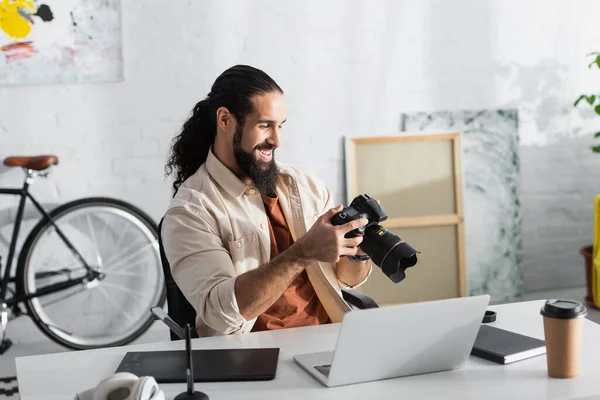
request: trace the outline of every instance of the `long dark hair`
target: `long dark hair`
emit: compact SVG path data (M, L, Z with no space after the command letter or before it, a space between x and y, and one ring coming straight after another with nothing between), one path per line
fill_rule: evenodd
M165 168L166 175L174 175L173 189L175 193L183 182L197 171L200 166L206 161L209 151L215 140L217 123L216 118L216 110L220 107L226 107L235 117L239 126L243 126L246 116L254 110L251 100L253 96L277 91L283 94L282 90L273 79L260 69L245 65L236 65L224 71L215 81L208 96L196 104L193 109L191 117L184 123L180 133L172 140L171 153Z

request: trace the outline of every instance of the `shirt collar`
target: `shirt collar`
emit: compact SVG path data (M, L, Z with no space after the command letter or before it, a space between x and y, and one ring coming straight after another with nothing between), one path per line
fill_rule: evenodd
M206 168L211 177L222 187L226 190L228 194L234 197L238 197L242 195L249 186L241 180L226 166L214 155L212 146L208 153L208 156L206 162Z

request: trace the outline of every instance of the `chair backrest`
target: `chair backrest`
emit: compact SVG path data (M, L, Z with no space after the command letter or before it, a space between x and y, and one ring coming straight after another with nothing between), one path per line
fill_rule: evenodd
M173 278L168 260L166 257L161 237L162 223L162 218L158 226L158 238L161 260L166 286L168 313L171 318L181 326L184 327L189 323L192 327L192 337L198 337L195 327L196 313L194 308L187 300L177 285ZM181 340L174 332L170 332L171 340Z

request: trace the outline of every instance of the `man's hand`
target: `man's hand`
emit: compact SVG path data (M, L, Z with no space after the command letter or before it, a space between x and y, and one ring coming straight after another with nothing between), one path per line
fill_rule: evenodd
M356 254L357 255L367 255L362 249L358 248L358 250ZM379 204L380 204L380 200L376 199L373 199Z
M336 265L336 273L340 281L350 287L354 287L364 281L369 275L371 268L371 260L361 261L352 261L346 258L342 258ZM367 255L362 249L358 248L356 255ZM374 200L380 205L380 200L376 199Z
M357 228L365 226L369 221L365 218L351 221L343 225L333 226L330 221L332 217L343 209L342 205L329 210L319 218L306 234L301 237L297 242L301 249L301 257L307 260L312 260L336 264L342 256L349 255L356 255L358 250L358 246L362 241L362 236L351 238L344 238L345 234Z

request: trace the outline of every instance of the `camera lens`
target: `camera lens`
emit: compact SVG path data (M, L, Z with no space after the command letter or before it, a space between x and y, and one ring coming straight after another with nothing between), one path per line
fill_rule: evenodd
M402 281L405 277L405 269L414 266L417 262L417 255L418 251L400 238L380 225L374 224L367 228L362 242L360 248L369 255L374 263L381 268L385 275L395 283Z

